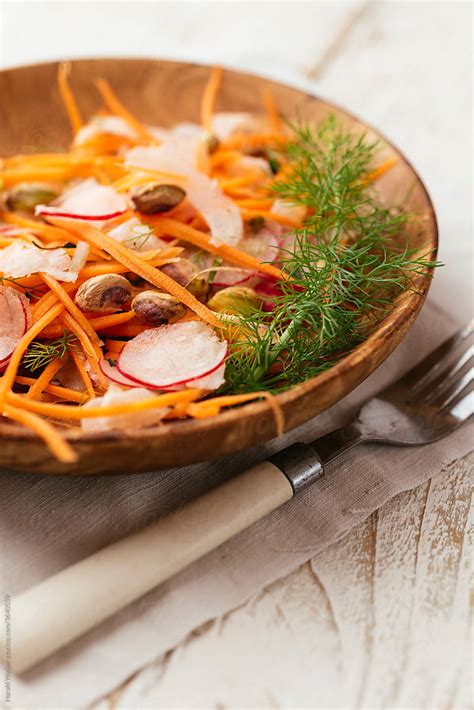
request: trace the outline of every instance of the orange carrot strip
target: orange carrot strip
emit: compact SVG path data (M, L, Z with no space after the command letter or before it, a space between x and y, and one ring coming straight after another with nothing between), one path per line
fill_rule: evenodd
M225 191L231 189L248 185L258 180L265 175L260 171L252 171L246 175L228 179L222 178L218 178L219 186Z
M79 167L50 167L32 166L27 168L9 169L0 171L0 177L4 187L10 187L21 182L35 181L58 182L62 182L70 179L80 174L83 169Z
M83 125L82 118L76 101L69 84L70 63L60 63L58 71L58 80L59 90L73 130L75 135Z
M100 78L94 81L106 105L111 112L121 117L130 127L134 131L147 143L158 144L159 142L147 128L130 112L123 105L116 96L109 84L105 79Z
M215 66L212 69L201 100L200 117L201 115L201 123L204 129L210 133L212 132L212 122L218 91L221 83L223 71L221 67Z
M81 392L57 385L48 384L44 389L44 391L62 399L79 403L83 403L86 398L85 394ZM14 381L19 384L32 386L37 380L29 377L17 376Z
M280 280L285 278L284 274L277 268L269 264L262 263L255 258L240 250L225 244L216 245L211 242L208 235L191 227L170 218L162 217L153 217L149 221L159 229L162 233L171 235L190 243L211 253L219 255L228 262L266 274Z
M130 249L89 225L83 224L70 227L72 231L81 235L84 240L103 249L120 262L130 271L135 273L159 288L164 290L173 295L189 308L195 312L205 321L212 325L216 326L220 323L213 312L200 302L185 288L162 272L154 268ZM54 223L60 225L66 220L48 217Z
M121 337L126 337L131 338L136 336L143 332L152 328L153 326L133 324L128 324L116 326L112 326L106 329L105 328L101 330L104 334L108 336Z
M131 320L135 317L135 312L132 310L128 310L130 311L121 312L100 317L90 319L89 322L92 327L95 331L106 329L113 326L120 325L127 322Z
M227 407L248 402L256 399L263 398L268 402L272 409L275 417L277 435L281 435L284 430L284 416L281 408L274 396L265 391L255 392L254 393L216 397L199 402L188 404L187 413L194 418L205 418L217 415L223 407Z
M272 132L278 135L280 135L282 131L281 119L275 100L273 93L269 87L264 87L262 90L262 100L268 119L269 124Z
M106 381L103 374L100 369L98 362L102 355L103 354L99 346L97 352L90 341L88 335L70 313L66 312L61 316L66 327L76 336L80 343L87 359L92 369L96 374L100 383L104 388L106 385ZM95 331L94 334L97 339Z
M111 273L116 273L120 274L130 271L128 267L116 261L110 261L107 263L101 263L91 264L85 267L80 273L81 280L91 278L89 277ZM176 257L169 256L169 258L152 259L148 263L153 267L159 267L176 261ZM182 252L182 248L175 248L178 253Z
M120 353L125 345L125 343L126 342L107 338L105 342L105 347L108 352L113 353Z
M1 219L8 224L12 224L29 229L33 232L40 234L42 238L48 241L52 240L65 242L72 241L71 236L66 230L54 227L33 219L29 219L9 211L1 213Z
M42 392L62 366L63 362L62 358L54 358L46 367L30 388L26 396L30 399L37 399Z
M173 405L182 402L190 402L200 397L204 391L197 389L188 389L177 392L162 394L155 397L138 401L132 403L128 402L105 406L78 407L69 405L57 404L28 400L22 396L12 392L7 395L9 403L33 412L46 416L61 419L80 420L86 418L93 418L105 416L111 416L149 410Z
M33 431L44 440L53 455L60 461L64 463L72 463L77 461L77 455L69 444L58 431L45 420L30 412L5 404L3 412L9 418L22 424Z
M96 318L89 319L89 323L95 331L100 331L126 323L134 318L135 315L133 311L127 311ZM51 339L60 337L64 334L65 328L63 324L58 323L47 326L40 334L40 337L46 339Z
M100 340L87 319L68 294L65 288L63 288L55 278L47 274L42 273L41 276L46 283L56 295L58 299L62 302L66 309L72 317L87 335L91 342L97 357L100 358L101 354Z
M94 398L95 394L92 382L90 377L86 369L83 361L79 355L78 351L73 348L70 349L70 354L83 381L86 389L86 391L90 398Z
M397 162L397 158L389 158L379 166L367 174L366 178L363 182L373 181L377 179L394 166Z
M59 303L54 306L36 322L31 326L18 343L11 357L7 367L0 381L0 410L5 401L5 398L13 383L21 360L28 346L36 336L60 314L64 307L62 303Z
M286 143L289 139L285 136L269 132L264 133L246 134L234 134L221 143L221 150L240 149L245 146L254 146L278 143Z

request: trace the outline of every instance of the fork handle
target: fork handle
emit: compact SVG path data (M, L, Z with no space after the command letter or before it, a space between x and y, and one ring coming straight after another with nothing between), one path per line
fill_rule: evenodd
M323 463L327 463L337 458L346 451L362 442L368 440L358 422L356 421L329 433L315 440L310 444L318 453Z
M11 618L15 633L12 639L11 667L14 673L21 673L83 634L238 533L265 516L292 498L295 492L322 474L321 462L311 447L304 444L294 444L273 459L256 465L144 529L130 535L63 570L13 598L11 602Z

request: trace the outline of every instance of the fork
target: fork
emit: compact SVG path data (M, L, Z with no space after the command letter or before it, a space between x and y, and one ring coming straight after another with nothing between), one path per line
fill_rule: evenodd
M322 476L326 466L360 443L381 443L404 446L429 444L451 433L474 413L472 358L474 354L472 341L473 327L471 323L445 342L403 377L367 402L352 423L308 444L296 443L142 530L105 548L13 598L11 602L11 616L15 630L10 668L20 674L82 634L283 504Z

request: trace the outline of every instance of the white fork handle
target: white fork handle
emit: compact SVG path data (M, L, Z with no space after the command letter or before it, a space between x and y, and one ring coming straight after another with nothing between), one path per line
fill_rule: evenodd
M292 497L293 491L288 479L275 465L266 461L255 466L146 528L119 541L43 581L11 600L11 668L14 673L21 673L97 625L110 616L287 501Z

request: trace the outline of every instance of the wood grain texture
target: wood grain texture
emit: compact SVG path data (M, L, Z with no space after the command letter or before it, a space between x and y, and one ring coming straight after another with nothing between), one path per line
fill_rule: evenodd
M166 468L212 459L259 444L275 436L275 421L268 403L254 403L207 420L175 422L125 436L121 433L86 435L73 428L66 434L80 457L76 464L62 464L52 459L42 441L26 430L9 423L0 422L0 468L55 474L129 473ZM204 66L152 60L102 59L73 61L72 85L86 116L92 113L100 106L92 83L95 76L101 76L109 80L125 103L146 123L168 126L179 120L197 120L198 103L210 69ZM315 416L346 395L376 369L396 347L412 324L423 303L430 281L428 274L420 278L417 292L407 293L367 340L330 370L280 395L278 399L284 413L287 431ZM3 98L0 113L0 146L4 154L67 147L70 138L55 82L58 64L51 63L3 71L0 75L0 92ZM354 130L367 130L369 137L381 137L378 133L338 107L296 89L240 72L226 71L218 103L218 109L260 112L260 88L270 86L278 103L286 116L318 121L332 111ZM383 198L390 204L402 204L406 209L423 214L422 229L410 237L412 247L421 245L435 254L437 249L437 225L430 198L413 168L396 149L388 144L385 157L396 156L398 164L377 183Z
M149 665L107 699L94 705L94 710L137 708L366 708L467 709L470 705L469 670L470 647L469 620L469 551L472 547L472 520L470 516L471 480L474 458L472 454L420 487L398 495L337 543L331 545L293 573L262 590L241 607L198 628L168 654Z

